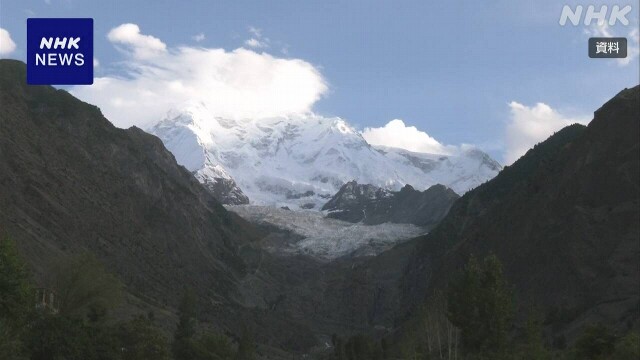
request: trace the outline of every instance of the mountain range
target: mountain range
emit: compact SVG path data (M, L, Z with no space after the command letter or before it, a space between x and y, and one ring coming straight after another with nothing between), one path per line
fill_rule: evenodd
M435 184L442 184L461 194L494 177L502 167L486 154L475 148L460 150L455 154L437 154L415 153L403 149L371 146L358 131L341 118L328 118L312 114L277 118L234 120L214 117L204 104L194 103L169 112L166 117L151 128L150 132L158 136L175 156L177 161L189 170L225 204L240 204L250 202L256 205L286 206L292 209L319 209L346 183L353 180L390 190L398 190L407 184L423 191Z
M158 124L154 130L164 141L137 128L117 129L95 107L51 86L26 86L26 64L11 60L0 60L0 232L11 235L39 285L46 281L48 263L89 250L125 285L126 299L119 316L126 317L151 311L168 334L175 330L178 299L186 286L195 290L200 322L236 338L250 328L263 358L284 359L331 353L331 335L367 334L378 338L395 339L435 291L443 290L470 257L495 253L503 263L505 279L514 286L520 320L530 305L542 310L546 336L573 342L583 325L599 321L622 333L639 329L640 197L640 86L622 91L596 111L589 126L569 125L532 149L513 164L502 169L484 154L473 150L456 155L432 155L372 147L341 119L313 118L236 122L193 120L202 114L179 112ZM287 249L333 250L351 239L344 230L373 229L377 226L406 231L411 240L377 243L366 232L356 240L367 251L352 253L349 247L315 256ZM356 223L324 218L319 211L290 211L272 205L319 208L328 202L326 212L370 213L375 217L348 217ZM295 229L310 232L332 222L329 239L305 238ZM217 200L224 193L229 202L262 202L271 206L239 206L238 215ZM430 214L413 198L446 205ZM414 224L378 224L379 214L387 221L428 224L428 235ZM216 193L219 179L227 179L225 187L242 189ZM270 218L275 210L278 221L261 222L252 217ZM381 170L383 165L401 169L391 175ZM290 218L289 226L275 226Z

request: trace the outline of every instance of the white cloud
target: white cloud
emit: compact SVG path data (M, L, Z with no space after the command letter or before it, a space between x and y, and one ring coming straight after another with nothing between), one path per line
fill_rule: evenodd
M265 53L261 54L242 48L231 51L219 49L184 47L168 49L159 39L140 33L137 25L127 24L118 27L109 32L109 39L116 44L127 44L123 69L125 76L109 76L96 78L92 86L78 86L71 89L73 94L83 100L99 106L107 118L120 128L134 125L145 128L160 120L171 108L190 101L202 102L217 116L236 119L270 117L309 112L314 104L327 90L327 84L318 70L312 65L302 60L277 58ZM154 56L146 56L150 51Z
M200 42L204 40L205 40L206 37L204 33L198 33L192 37L196 42Z
M587 124L589 120L587 116L581 117L569 117L564 115L553 109L549 105L542 103L537 103L534 107L529 107L514 101L509 104L511 113L509 123L507 124L505 136L505 144L504 163L509 165L523 155L536 144L545 140L555 132L569 125L576 123Z
M94 57L93 62L93 67L95 68L100 66L100 63L98 59Z
M402 120L398 119L394 119L382 127L376 128L365 128L362 135L367 142L372 145L379 145L400 148L411 151L416 152L438 154L450 154L455 152L456 147L443 145L425 132L419 130L414 126L406 126Z
M639 31L638 27L634 27L626 36L627 40L627 58L620 58L616 59L618 65L625 66L629 64L637 58L640 54L640 44ZM591 37L623 37L625 36L616 34L606 21L601 23L599 22L589 28L585 29L585 34Z
M159 39L149 35L144 35L140 33L140 28L135 24L127 23L111 29L107 35L108 40L115 44L120 44L125 46L127 50L132 51L134 57L140 59L149 59L164 54L167 50L166 45Z
M268 47L268 44L259 40L255 38L251 38L247 40L245 40L244 44L249 47L252 48L264 48Z
M628 41L627 58L619 59L618 62L621 65L627 65L635 59L640 55L640 33L638 27L629 32L627 37Z
M14 41L12 39L9 32L6 30L2 28L0 28L0 55L7 55L11 53L16 49L16 45Z
M258 49L261 48L267 48L270 46L270 42L269 38L263 37L261 29L253 27L249 27L248 31L253 35L251 38L244 41L244 45L250 48Z
M262 30L258 28L251 26L248 29L249 32L255 36L255 37L260 38L262 37Z

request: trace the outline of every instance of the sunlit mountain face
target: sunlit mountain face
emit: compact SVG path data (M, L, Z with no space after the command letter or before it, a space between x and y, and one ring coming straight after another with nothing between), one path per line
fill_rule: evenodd
M346 183L353 180L391 190L398 190L408 183L420 191L436 184L442 184L461 194L494 177L502 167L486 154L476 149L459 150L456 154L434 154L410 152L402 149L370 145L357 130L341 118L329 118L311 114L260 119L231 120L213 116L204 104L192 104L169 112L165 118L151 128L150 132L158 136L175 156L178 162L194 173L198 179L216 193L223 203L238 204L249 202L257 205L286 206L292 209L318 209Z

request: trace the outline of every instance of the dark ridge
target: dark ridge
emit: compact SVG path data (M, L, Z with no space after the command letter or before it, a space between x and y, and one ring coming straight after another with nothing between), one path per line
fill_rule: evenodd
M361 222L368 225L373 225L387 222L412 224L432 229L447 213L452 205L459 197L454 191L442 185L435 185L424 191L417 191L410 185L405 185L401 190L396 192L387 190L368 184L359 184L354 181L346 183L321 209L328 212L328 217L356 223Z
M416 240L417 248L404 275L403 290L408 304L420 303L428 292L445 287L450 278L466 261L471 254L478 256L494 253L504 262L506 276L515 285L521 305L534 304L545 310L547 315L560 311L568 314L560 320L551 316L550 320L556 333L565 333L570 339L580 324L599 321L622 330L639 327L637 304L640 300L640 275L636 265L640 263L639 196L639 155L640 87L622 91L598 110L589 126L572 125L563 129L529 151L511 166L507 167L494 179L469 192L456 202L440 225L429 234Z

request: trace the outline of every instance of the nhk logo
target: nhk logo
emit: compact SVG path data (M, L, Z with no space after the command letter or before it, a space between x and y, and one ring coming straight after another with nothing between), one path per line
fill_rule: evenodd
M29 18L27 22L27 82L34 85L53 84L93 84L93 19L77 18Z
M619 5L614 5L608 13L608 5L602 5L598 11L594 5L589 5L584 14L584 25L589 26L596 19L599 25L608 22L608 25L613 26L618 22L619 22L626 26L629 26L629 20L625 17L633 10L629 4L621 8ZM568 20L575 26L579 26L583 13L583 5L577 5L574 10L568 5L564 5L560 17L559 24L564 27Z
M84 54L80 53L69 54L53 53L52 52L46 53L36 53L36 65L51 66L55 66L59 65L63 66L72 64L72 59L74 65L79 66L84 65ZM62 38L56 38L54 43L53 37L45 38L43 37L40 44L40 49L65 49L65 44L67 49L74 49L79 50L78 42L80 41L80 37L66 39L66 37Z

